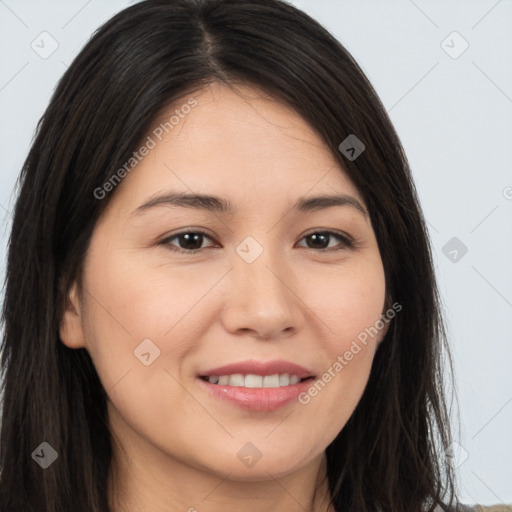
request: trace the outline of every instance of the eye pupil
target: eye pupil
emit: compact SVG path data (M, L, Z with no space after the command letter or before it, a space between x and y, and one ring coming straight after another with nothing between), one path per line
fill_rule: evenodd
M317 248L324 248L328 246L328 241L329 235L327 234L317 233L319 234L312 234L307 237L309 240L313 240L314 243L319 241L322 240L321 244L320 242L320 247L318 246L314 246L309 248L319 249Z
M191 250L200 249L202 245L202 235L199 233L187 233L179 235L180 243L180 248ZM185 247L181 242L185 239ZM189 246L191 241L193 246ZM195 241L195 246L193 245Z

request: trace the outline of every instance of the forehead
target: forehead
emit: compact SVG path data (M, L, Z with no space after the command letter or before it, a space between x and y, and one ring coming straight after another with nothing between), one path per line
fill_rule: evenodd
M129 199L132 203L156 193L170 190L191 193L206 193L227 197L237 206L267 202L292 201L298 196L321 193L341 193L359 196L358 191L330 150L310 125L292 109L257 88L237 85L235 89L219 83L214 83L196 92L185 96L163 111L155 118L142 144L151 147L123 181L119 196L121 200Z

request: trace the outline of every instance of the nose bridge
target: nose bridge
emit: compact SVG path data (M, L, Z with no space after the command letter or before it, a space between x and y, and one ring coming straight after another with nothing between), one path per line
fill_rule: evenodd
M236 270L239 276L244 282L246 287L245 294L253 302L257 300L261 301L265 304L269 304L276 301L287 301L286 287L282 278L278 278L279 274L287 274L283 262L279 261L279 257L274 250L274 256L267 248L256 260L251 263L243 261L239 261L237 265Z
M256 332L261 336L268 337L277 336L280 331L298 327L300 320L300 310L297 304L298 300L293 291L292 275L279 247L270 247L270 237L266 235L265 240L262 244L253 237L247 237L236 249L231 276L231 284L228 291L228 297L227 313L225 317L226 327L231 330L248 329Z

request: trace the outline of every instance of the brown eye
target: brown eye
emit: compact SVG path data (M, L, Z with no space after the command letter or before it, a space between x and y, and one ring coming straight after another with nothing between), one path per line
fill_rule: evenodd
M307 241L307 248L317 250L321 250L326 249L335 250L339 250L352 247L353 245L352 241L347 237L338 233L331 231L323 231L319 232L314 232L307 235L302 239ZM337 244L342 246L337 248L335 244L333 249L332 248L332 244L330 247L330 242L333 238L337 239L342 242Z
M159 245L164 245L174 251L184 254L192 254L198 252L207 247L202 247L205 239L213 240L213 238L201 231L194 231L191 230L178 233L166 238L159 243ZM336 232L330 231L317 231L304 236L302 240L306 240L306 248L321 251L330 252L354 247L353 242L346 236ZM333 239L339 241L333 245L331 243Z
M172 250L182 253L192 253L200 251L203 247L202 246L205 238L212 240L212 238L205 233L200 231L187 231L175 234L161 241L160 244L168 246ZM177 244L170 242L176 239L177 240Z

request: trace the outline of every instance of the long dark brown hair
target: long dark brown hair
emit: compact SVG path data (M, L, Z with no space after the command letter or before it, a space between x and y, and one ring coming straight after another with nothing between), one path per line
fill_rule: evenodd
M346 512L415 512L453 504L455 493L454 474L443 453L451 441L448 407L443 385L443 373L452 368L444 331L427 232L404 151L383 105L363 72L345 48L317 22L293 6L279 0L147 0L123 10L101 27L93 36L62 77L43 116L20 175L9 245L2 321L4 330L1 360L3 401L0 447L0 511L5 512L108 512L107 478L112 452L106 409L106 396L87 350L67 348L59 339L59 323L70 284L81 277L81 266L95 225L115 191L99 201L95 192L130 158L158 113L178 99L214 81L255 85L299 113L318 133L359 190L367 206L383 262L388 296L402 306L375 356L367 387L350 420L326 450L328 482L335 510ZM44 440L56 450L59 459L45 470L32 460L32 453ZM337 146L352 133L365 144L365 151L353 161L344 156Z

